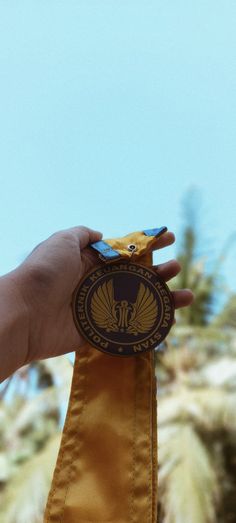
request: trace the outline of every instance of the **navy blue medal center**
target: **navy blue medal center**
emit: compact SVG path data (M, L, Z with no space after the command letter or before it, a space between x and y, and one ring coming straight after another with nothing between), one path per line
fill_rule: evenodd
M75 291L73 301L73 312L75 324L80 333L94 347L112 355L129 356L152 350L161 343L168 333L173 323L174 313L174 306L171 293L163 280L158 276L154 270L138 264L122 260L96 268L86 275Z

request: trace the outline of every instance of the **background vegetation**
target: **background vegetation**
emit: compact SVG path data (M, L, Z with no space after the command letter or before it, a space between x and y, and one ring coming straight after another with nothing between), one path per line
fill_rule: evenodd
M182 271L171 287L189 287L194 291L196 299L191 307L178 313L177 323L168 339L168 344L163 344L156 353L156 365L158 380L159 471L159 523L235 523L236 519L236 303L236 297L220 284L220 272L224 257L221 253L209 269L208 259L199 252L199 235L196 216L196 204L189 196L185 203L185 223L182 233L183 242L178 257L182 265ZM68 358L64 357L41 361L20 370L6 382L1 390L0 411L0 521L4 523L41 523L60 441L62 427L68 399L73 368ZM216 313L215 303L224 295L225 304L220 313Z

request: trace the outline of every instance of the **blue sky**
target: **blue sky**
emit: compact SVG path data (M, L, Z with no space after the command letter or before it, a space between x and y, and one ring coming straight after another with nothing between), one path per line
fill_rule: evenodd
M1 274L13 269L34 246L56 230L82 224L101 230L105 237L120 236L135 230L166 225L176 233L178 249L181 240L182 205L184 195L191 185L198 189L202 200L199 215L199 232L200 248L209 262L221 252L227 238L236 231L235 217L236 183L235 171L236 91L236 4L234 0L175 1L101 0L94 1L30 0L0 0L0 171L1 203L0 208ZM236 242L232 246L224 265L223 278L229 288L236 291ZM174 256L176 250L172 247L155 258L162 261Z

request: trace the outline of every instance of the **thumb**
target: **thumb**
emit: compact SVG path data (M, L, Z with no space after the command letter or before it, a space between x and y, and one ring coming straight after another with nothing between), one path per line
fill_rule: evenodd
M73 229L73 230L78 239L80 246L81 250L88 246L91 243L101 240L102 236L102 233L98 231L83 226L79 226L74 228Z

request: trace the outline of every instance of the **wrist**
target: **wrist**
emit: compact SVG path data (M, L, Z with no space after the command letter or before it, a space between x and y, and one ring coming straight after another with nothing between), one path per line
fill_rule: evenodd
M21 291L20 276L17 269L0 278L0 344L1 362L0 381L2 381L11 375L15 371L30 361L29 348L29 313Z

